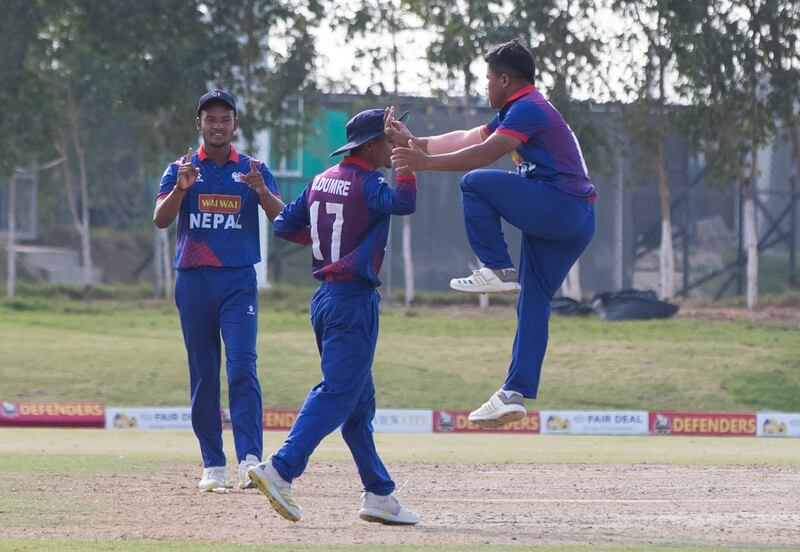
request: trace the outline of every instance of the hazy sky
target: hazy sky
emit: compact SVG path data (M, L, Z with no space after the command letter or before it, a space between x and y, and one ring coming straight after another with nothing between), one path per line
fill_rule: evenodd
M356 86L359 92L364 92L372 80L367 62L357 62L355 54L358 47L369 43L369 39L362 37L347 38L345 29L323 24L317 31L317 46L320 58L317 66L325 88L325 78L345 80ZM432 72L425 58L425 51L433 37L432 33L418 30L401 33L398 41L403 44L400 68L401 77L399 92L403 95L430 96L436 89L447 90L450 95L455 97L463 95L463 84L459 81L449 83ZM642 52L610 50L604 54L604 83L596 82L590 83L582 90L575 91L576 99L582 100L609 101L612 95L602 89L613 91L616 96L624 98L621 83L628 79L626 66L633 59L642 59ZM624 26L623 21L609 10L600 8L596 19L590 22L609 37L621 32ZM473 63L473 72L477 78L475 92L485 93L485 63L479 59ZM382 81L390 88L392 81L392 68L388 66ZM546 93L549 83L544 80L536 83ZM352 67L354 63L359 63L359 71L353 72ZM388 47L389 41L384 38L384 42Z

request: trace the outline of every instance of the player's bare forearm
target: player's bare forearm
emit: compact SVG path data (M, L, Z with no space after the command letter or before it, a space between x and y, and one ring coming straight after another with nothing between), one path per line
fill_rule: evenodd
M484 140L481 127L477 127L467 130L460 130L425 138L418 139L418 144L426 153L434 155L439 154L451 153L473 145L479 144ZM419 142L424 140L424 148Z
M281 212L285 206L281 199L271 193L268 189L264 188L259 194L259 203L270 221L273 221Z
M451 153L432 155L427 154L411 143L409 148L395 148L391 159L394 167L398 170L428 170L451 171L465 171L487 166L495 161L521 144L521 139L505 134L493 134L487 140Z
M171 192L162 198L158 199L154 212L153 221L155 226L161 229L166 228L174 221L178 214L185 192L175 187Z

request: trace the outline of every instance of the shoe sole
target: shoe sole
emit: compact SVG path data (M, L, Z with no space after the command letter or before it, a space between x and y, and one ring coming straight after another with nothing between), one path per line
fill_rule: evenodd
M359 518L363 520L368 522L377 523L385 525L398 526L411 525L415 525L419 522L405 522L394 520L387 519L377 515L369 514L371 513L359 513Z
M269 488L269 480L263 480L253 473L249 473L252 484L265 496L266 496L274 510L285 519L294 522L298 522L301 518L293 514L287 509L279 499L277 499Z
M495 419L479 420L469 420L469 422L481 428L495 429L500 428L506 425L519 420L525 417L527 413L516 411L504 414Z
M482 294L493 293L515 293L520 291L520 284L512 284L507 287L486 289L473 286L468 286L460 287L459 284L455 284L451 282L450 285L451 289L464 293Z
M220 489L229 489L232 487L226 484L220 485L216 484L212 484L204 487L198 487L200 493L208 492L212 492L217 490Z

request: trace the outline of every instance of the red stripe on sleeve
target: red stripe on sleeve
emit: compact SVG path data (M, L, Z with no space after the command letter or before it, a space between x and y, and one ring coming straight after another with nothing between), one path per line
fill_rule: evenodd
M499 133L509 135L514 137L520 140L524 143L528 141L528 136L516 131L504 128L498 128L497 131Z

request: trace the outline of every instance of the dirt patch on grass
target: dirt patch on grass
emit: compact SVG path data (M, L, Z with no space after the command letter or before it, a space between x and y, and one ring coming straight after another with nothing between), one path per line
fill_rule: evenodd
M682 306L677 315L677 318L710 320L724 320L733 321L742 320L764 322L774 322L790 324L800 326L800 306L767 306L758 308L751 311L745 308L733 307L702 307Z
M43 513L37 526L0 523L1 538L56 538L98 541L123 540L190 541L275 544L390 544L449 545L472 544L540 545L549 544L627 545L646 544L710 546L796 546L800 541L800 466L562 465L503 464L481 465L398 463L389 466L399 485L406 484L399 494L402 501L421 515L421 524L415 527L387 527L361 521L357 515L360 488L353 464L344 462L313 463L295 485L295 497L304 510L303 519L295 525L278 516L263 496L253 490L197 494L198 469L187 465L152 473L122 473L85 482L66 475L31 480L15 474L5 488L50 501L57 495L61 508Z

